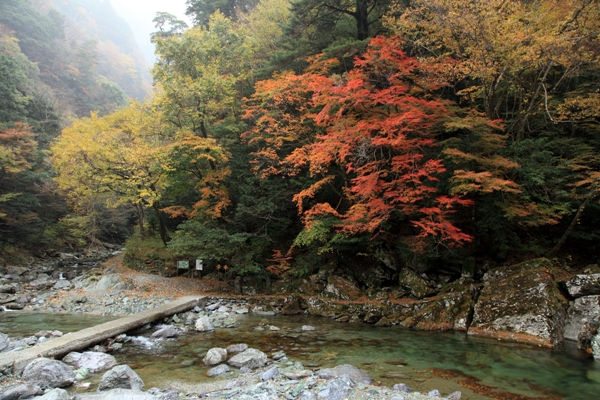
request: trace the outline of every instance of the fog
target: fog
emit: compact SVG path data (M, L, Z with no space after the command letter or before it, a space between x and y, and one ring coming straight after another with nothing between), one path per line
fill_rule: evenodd
M154 46L150 41L150 34L156 30L152 21L155 17L157 12L161 11L170 13L185 21L191 26L190 19L185 15L186 5L186 0L110 0L110 2L118 14L127 20L133 31L138 45L144 54L147 61L150 67L155 61L154 50Z

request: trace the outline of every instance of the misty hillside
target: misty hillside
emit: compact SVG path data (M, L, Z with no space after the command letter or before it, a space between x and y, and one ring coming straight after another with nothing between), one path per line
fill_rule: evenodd
M51 142L72 119L90 116L91 111L105 116L125 106L128 98L143 99L150 91L150 79L142 56L125 21L117 16L108 1L83 0L0 0L0 246L8 253L20 248L63 248L82 244L80 227L85 220L67 217L69 212L63 193L56 192L47 152ZM110 226L110 235L117 240L122 231L118 222L114 224L109 218L101 222Z

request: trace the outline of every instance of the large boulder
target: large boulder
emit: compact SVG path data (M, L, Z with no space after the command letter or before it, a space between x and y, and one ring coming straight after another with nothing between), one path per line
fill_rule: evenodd
M113 389L126 389L141 390L144 384L141 378L127 365L119 365L106 372L102 377L99 383L98 391L107 391Z
M564 283L565 286L570 295L575 298L592 295L600 295L600 273L593 274L587 274L577 275Z
M75 394L72 400L156 400L160 398L151 394L136 390L118 388L99 393L81 394Z
M77 368L86 368L90 373L95 373L107 370L117 365L116 359L111 355L99 352L87 352L81 353L75 352L71 352L61 360L65 363L73 366Z
M540 259L532 262L515 266L498 268L487 273L484 277L485 284L474 310L473 321L467 334L513 341L524 342L550 347L562 342L567 313L568 301L561 293L547 265L548 260Z
M206 355L202 360L205 365L210 366L216 365L226 361L228 353L226 349L222 348L212 348L208 350Z
M333 368L328 368L322 369L317 372L318 377L324 379L331 379L340 377L344 375L348 375L352 380L353 382L357 383L370 384L372 380L371 376L367 373L351 365L340 365Z
M60 388L69 386L73 384L75 380L75 374L72 368L63 362L47 358L41 357L34 360L27 365L23 371L22 375L22 379L30 383L36 384L43 388Z
M37 385L27 383L23 384L9 388L0 394L0 400L14 400L27 399L43 394L43 390Z
M238 368L247 367L245 368L254 369L259 368L267 364L268 359L266 354L259 350L251 348L248 349L235 355L228 360L228 364Z

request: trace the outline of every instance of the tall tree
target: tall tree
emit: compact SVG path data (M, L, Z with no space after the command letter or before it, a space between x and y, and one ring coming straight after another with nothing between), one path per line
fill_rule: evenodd
M419 78L419 63L403 53L399 39L373 38L366 53L355 61L356 67L344 77L326 77L322 70L331 64L313 64L314 71L298 76L287 74L259 85L253 104L260 106L250 109L249 115L256 118L257 124L249 135L251 141L262 140L268 147L257 153L256 163L266 158L272 165L262 172L267 174L285 171L293 175L306 169L315 180L313 184L296 194L294 199L308 231L321 228L324 220L336 220L330 226L343 235L385 235L386 230L403 231L394 225L408 219L412 228L404 229L404 235L412 238L413 245L420 247L424 238L433 239L435 243L451 246L469 241L470 237L452 224L449 218L456 206L471 203L458 197L438 195L434 183L445 169L440 160L433 157L429 149L435 145L435 133L448 111L443 101L427 98L424 94L431 89L427 82ZM326 201L318 201L318 192L328 187L334 187L335 196ZM323 131L316 137L311 123ZM287 145L288 149L282 158L278 153ZM265 107L265 97L273 107ZM311 98L308 102L300 100L303 96ZM304 88L298 91L296 84Z

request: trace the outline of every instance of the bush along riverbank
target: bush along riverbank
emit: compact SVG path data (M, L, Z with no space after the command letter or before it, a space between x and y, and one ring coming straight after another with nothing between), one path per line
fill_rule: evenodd
M391 387L376 385L368 373L351 365L341 365L331 368L310 367L291 359L281 349L268 354L259 349L250 347L244 343L239 343L222 348L210 348L200 362L210 369L205 373L210 381L198 382L197 377L190 377L189 382L179 382L175 388L152 388L144 392L144 382L134 370L127 365L118 365L115 356L126 346L142 341L144 346L175 338L189 330L200 332L210 332L221 327L233 327L248 311L247 303L234 299L210 299L205 306L166 319L158 324L146 326L129 333L119 335L82 352L71 352L58 361L40 357L29 364L21 371L4 371L1 400L22 399L84 400L89 399L115 400L131 399L135 400L158 399L166 400L211 398L218 399L309 399L340 400L344 399L403 400L416 400L438 398L456 400L461 398L460 391L442 394L434 388L426 393L413 392L407 383L399 382ZM49 339L62 333L39 332L32 337ZM264 320L256 330L279 330ZM303 326L298 334L313 334L317 329L312 326ZM147 340L137 336L144 331L152 332ZM274 311L258 311L266 316L273 315ZM7 342L15 341L24 340L13 338Z

